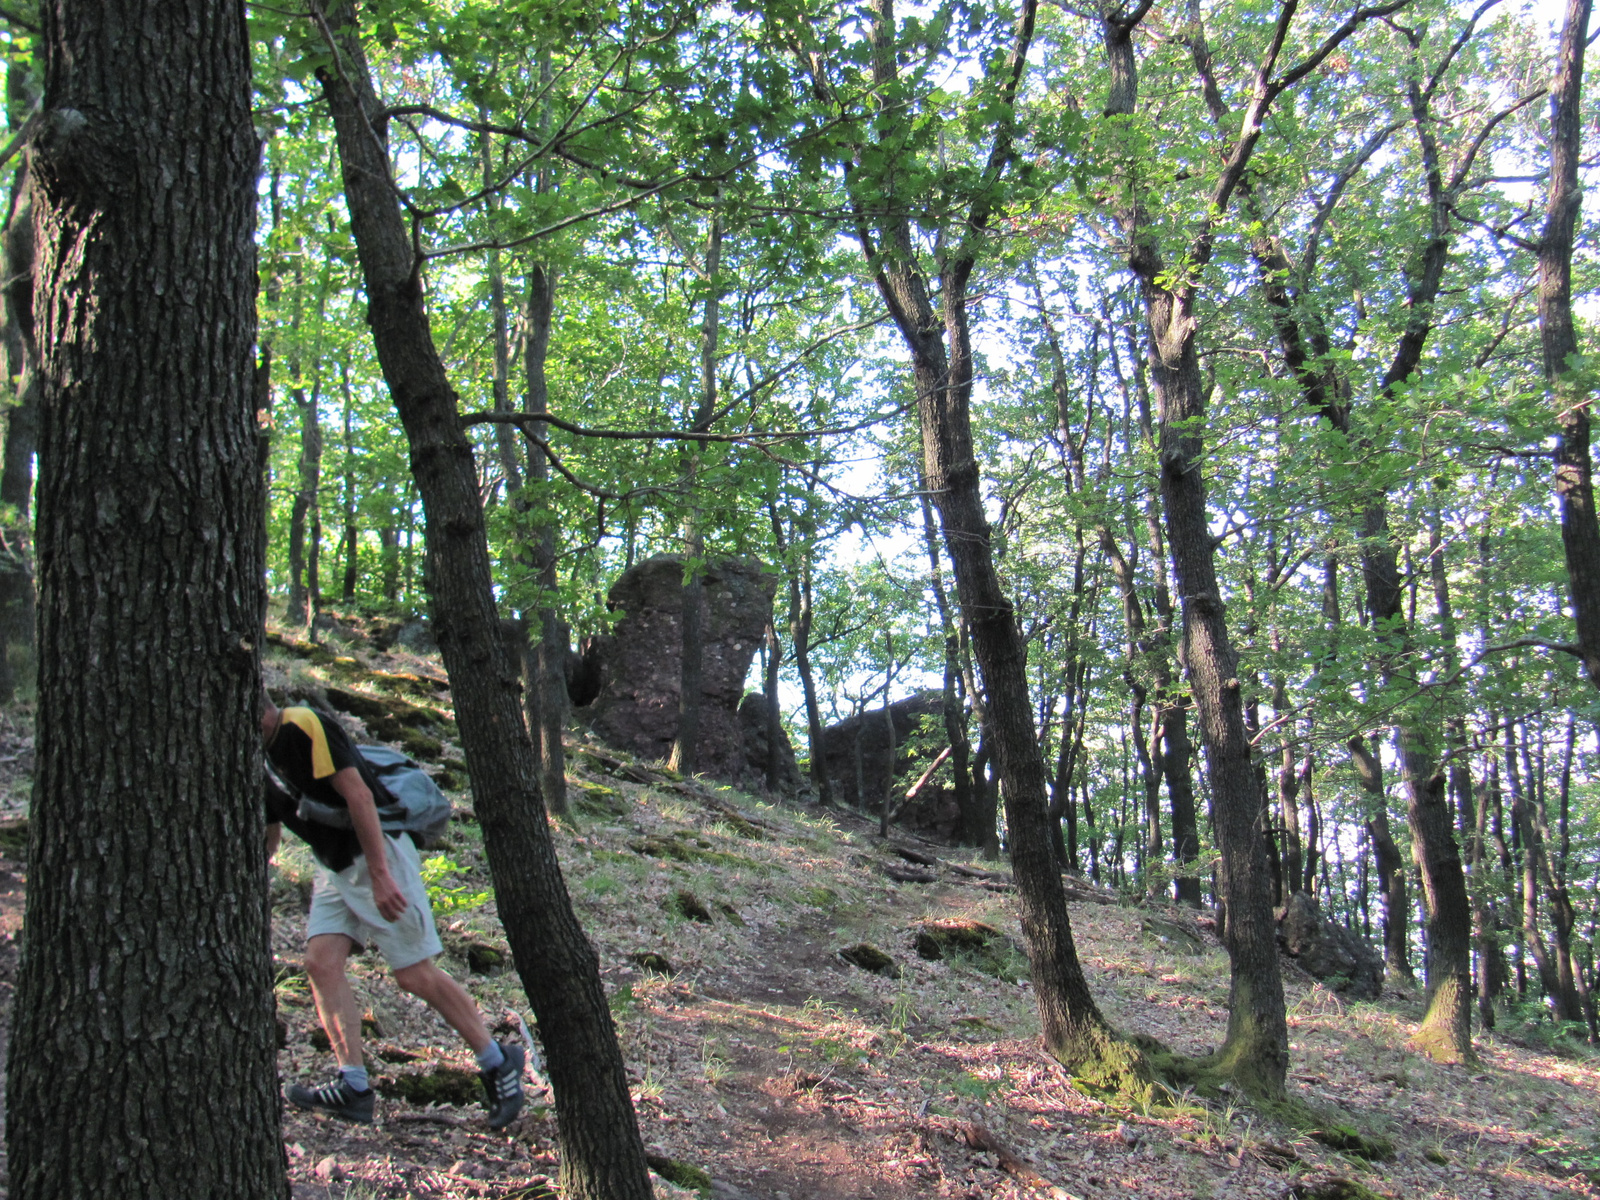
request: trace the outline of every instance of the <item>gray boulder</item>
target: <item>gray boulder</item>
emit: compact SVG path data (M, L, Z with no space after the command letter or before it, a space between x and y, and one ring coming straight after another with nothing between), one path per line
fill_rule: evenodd
M1373 1000L1380 994L1384 972L1383 958L1370 944L1348 928L1327 918L1311 895L1302 891L1292 895L1279 922L1278 937L1283 951L1312 976L1331 985L1335 992L1353 1000Z
M569 674L569 689L577 708L574 715L589 724L601 741L647 760L666 758L676 736L680 693L684 562L679 556L660 555L636 564L617 579L608 592L608 607L623 614L610 633L586 641L582 660ZM709 562L704 569L702 626L704 639L698 766L709 777L748 787L764 774L765 756L752 768L740 713L747 677L771 616L778 576L755 561L730 559ZM583 680L582 688L570 687L573 680Z

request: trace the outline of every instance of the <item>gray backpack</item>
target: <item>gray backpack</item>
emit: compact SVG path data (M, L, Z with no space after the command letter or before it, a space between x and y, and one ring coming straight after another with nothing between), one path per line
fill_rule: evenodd
M402 753L384 745L361 745L356 748L371 770L384 794L374 796L383 830L388 833L408 832L419 849L434 849L443 845L452 809L451 802L424 771ZM301 819L343 829L352 828L347 808L327 805L300 794L296 812Z

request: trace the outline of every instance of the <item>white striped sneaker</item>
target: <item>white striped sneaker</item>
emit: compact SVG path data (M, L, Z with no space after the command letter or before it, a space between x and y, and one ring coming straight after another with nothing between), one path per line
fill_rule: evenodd
M345 1120L361 1123L373 1123L375 1096L371 1089L359 1092L352 1088L341 1074L328 1084L313 1088L295 1084L287 1089L286 1098L296 1107L329 1114Z
M525 1059L524 1049L520 1045L499 1043L505 1060L496 1069L480 1071L480 1076L485 1086L489 1128L502 1129L517 1116L525 1102L522 1076Z

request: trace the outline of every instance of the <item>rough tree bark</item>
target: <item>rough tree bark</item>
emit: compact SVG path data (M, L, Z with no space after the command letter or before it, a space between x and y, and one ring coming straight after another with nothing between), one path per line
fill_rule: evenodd
M186 1194L277 1200L288 1193L279 1121L258 745L259 645L264 609L264 534L253 386L256 275L253 239L257 161L244 4L203 0L53 0L40 6L46 77L44 113L33 147L41 424L38 528L41 672L24 940L13 1017L7 1100L9 1195L17 1200L171 1196L176 1180Z
M427 523L428 570L435 607L435 630L450 679L499 908L523 985L534 1009L547 1055L559 1122L562 1191L585 1200L649 1200L651 1188L627 1081L595 954L573 913L551 842L538 780L538 761L521 714L515 672L500 635L473 450L459 422L457 402L431 334L416 260L390 171L384 122L350 4L328 14L313 0L312 15L337 49L337 63L319 76L334 119L348 207L370 306L371 324L379 362L407 435Z

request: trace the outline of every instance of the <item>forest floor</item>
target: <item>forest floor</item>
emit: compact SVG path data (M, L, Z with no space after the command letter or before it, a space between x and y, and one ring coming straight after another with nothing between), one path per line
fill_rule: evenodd
M1180 1095L1150 1106L1121 1106L1083 1096L1041 1048L1013 898L1003 880L962 874L950 865L995 871L953 849L898 835L893 843L938 860L931 882L895 882L884 871L909 865L859 817L778 805L633 761L577 739L568 748L573 816L551 824L568 888L600 959L646 1145L660 1168L698 1167L700 1192L724 1200L909 1200L913 1197L1350 1198L1451 1198L1600 1197L1600 1057L1493 1034L1479 1038L1476 1066L1441 1067L1407 1049L1421 1006L1415 990L1387 991L1378 1002L1349 1004L1291 967L1286 970L1292 1060L1290 1094L1394 1145L1394 1157L1378 1163L1330 1149L1237 1103ZM380 1092L377 1124L362 1127L286 1110L283 1129L295 1200L553 1197L557 1172L555 1119L549 1094L533 1081L526 1113L503 1133L486 1128L469 1053L428 1009L396 988L372 953L352 959L354 987L370 1019L367 1055ZM1079 952L1098 1003L1114 1025L1198 1054L1220 1043L1226 1026L1228 964L1204 920L1170 906L1135 904L1076 882L1071 912ZM506 946L489 889L480 836L463 791L447 860L435 867L436 914L450 969L510 1037L533 1020L514 972L489 961ZM311 860L304 847L286 845L274 869L274 944L284 1083L331 1074L300 964ZM0 820L0 1004L8 1013L26 871L23 848ZM921 924L949 918L982 922L1008 935L996 956L928 962L913 947ZM26 714L0 714L0 816L22 814L32 736ZM355 667L443 679L427 659L347 651L344 687ZM274 685L315 692L318 670L282 659L268 669ZM838 951L868 942L895 960L885 974L852 967ZM657 1178L658 1197L696 1194Z

